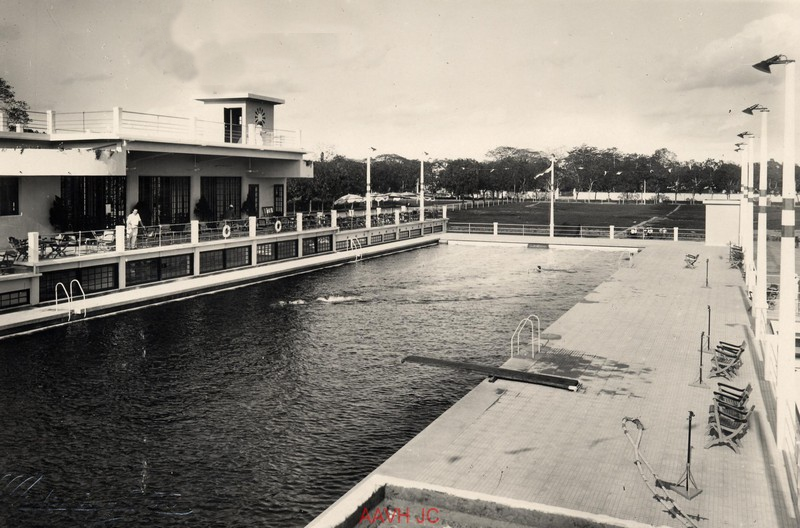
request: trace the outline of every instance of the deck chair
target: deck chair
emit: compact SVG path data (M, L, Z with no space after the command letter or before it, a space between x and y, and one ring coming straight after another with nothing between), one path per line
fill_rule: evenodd
M718 382L718 390L715 391L715 395L718 393L731 401L746 402L752 390L752 386L750 383L743 389L722 382Z
M690 254L686 254L685 259L685 267L694 269L697 261L700 255L698 254L694 255Z
M736 344L724 341L719 341L717 348L721 348L727 350L733 351L744 350L746 345L746 341L744 339L741 344Z
M716 402L709 407L709 423L706 430L706 434L711 436L710 440L705 444L705 450L716 445L728 445L734 452L739 453L741 446L740 440L746 433L749 427L749 417L754 410L754 405L743 415L736 416L735 410L724 404Z
M714 400L739 409L743 409L747 404L751 390L752 392L752 387L749 383L746 389L736 389L741 392L735 392L722 389L713 392Z
M6 274L13 273L13 267L16 260L18 256L16 250L7 250L2 254L2 258L0 260L0 275L4 275Z
M742 363L741 356L743 351L739 351L733 355L729 352L715 350L715 356L711 359L712 367L709 377L716 377L721 376L730 379L738 373L738 369Z
M7 238L12 247L17 253L17 260L20 261L27 260L28 256L28 240L25 239L21 240L11 236Z

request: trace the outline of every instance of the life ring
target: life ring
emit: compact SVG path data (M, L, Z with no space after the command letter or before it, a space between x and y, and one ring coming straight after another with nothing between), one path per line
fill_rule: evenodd
M281 231L282 229L282 224L280 220L276 220L274 226L275 231L276 233Z
M230 225L227 225L227 224L223 226L222 230L222 234L223 238L227 238L230 237L231 233L231 229Z

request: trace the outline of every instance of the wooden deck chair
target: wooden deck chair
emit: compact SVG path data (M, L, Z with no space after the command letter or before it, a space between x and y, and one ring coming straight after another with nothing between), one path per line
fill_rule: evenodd
M732 394L720 391L713 391L713 397L715 401L743 410L746 406L749 398L749 392L744 392L737 396Z
M709 422L706 433L712 437L705 445L705 450L716 445L729 445L738 455L741 447L740 440L748 430L749 424L749 416L754 410L754 405L749 409L744 417L731 414L726 405L716 402L709 407Z
M746 341L744 339L741 344L736 344L728 342L723 341L719 341L717 348L723 348L723 349L736 351L739 350L744 350L746 345Z
M685 259L685 267L694 269L696 263L699 258L700 254L693 255L691 254L686 254Z
M742 351L740 351L733 357L716 351L715 356L711 359L712 365L711 371L709 377L716 377L721 376L730 379L737 374L738 368L742 365L741 357Z
M715 398L718 396L721 401L735 405L744 406L746 403L752 390L752 386L750 383L743 389L720 382L718 384L718 390L714 392Z

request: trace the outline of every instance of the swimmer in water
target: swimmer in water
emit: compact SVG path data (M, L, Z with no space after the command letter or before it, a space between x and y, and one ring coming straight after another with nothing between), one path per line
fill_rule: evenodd
M541 266L539 266L541 265L537 266L537 272L541 273L543 271Z

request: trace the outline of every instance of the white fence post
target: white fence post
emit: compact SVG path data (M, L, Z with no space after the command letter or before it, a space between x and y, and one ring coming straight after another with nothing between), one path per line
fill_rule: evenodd
M498 234L498 222L493 222L493 233L496 237Z
M679 240L678 227L674 227L673 230L673 239L674 241L678 241Z
M614 225L610 225L609 228L609 238L613 240L615 237L615 227Z

